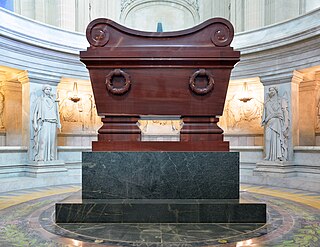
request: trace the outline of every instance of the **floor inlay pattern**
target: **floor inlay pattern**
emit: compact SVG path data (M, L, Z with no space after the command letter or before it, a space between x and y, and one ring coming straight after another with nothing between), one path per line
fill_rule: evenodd
M230 247L251 246L272 246L281 247L290 246L294 247L299 246L320 247L320 194L304 191L247 185L242 185L241 190L241 202L266 202L268 209L268 221L266 225L260 224L63 224L55 225L53 217L54 213L53 208L54 203L59 201L79 190L80 186L59 186L17 191L0 194L0 246L6 247L15 246L33 246L37 247L58 246L151 246L178 246L184 247L199 246L226 246Z

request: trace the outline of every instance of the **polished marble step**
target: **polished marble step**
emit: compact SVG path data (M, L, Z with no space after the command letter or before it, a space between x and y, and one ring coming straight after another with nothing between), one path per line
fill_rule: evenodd
M235 200L167 200L161 199L157 200L153 199L149 200L148 199L142 200L138 199L128 200L110 199L112 200L86 200L74 202L66 201L56 204L56 222L59 223L266 223L266 204L252 203L239 203Z

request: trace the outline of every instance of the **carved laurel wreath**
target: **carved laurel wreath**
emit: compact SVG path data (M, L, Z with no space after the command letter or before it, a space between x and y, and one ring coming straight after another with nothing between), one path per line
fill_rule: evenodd
M214 85L214 81L213 76L210 72L204 69L201 69L197 71L190 77L189 84L189 86L192 91L197 94L203 95L208 93L213 90ZM195 80L197 76L205 76L208 78L208 82L206 87L197 87L196 84Z
M112 93L112 94L119 95L123 94L129 91L131 84L131 82L129 74L119 69L115 69L109 73L106 77L106 81L105 83L108 91ZM122 87L116 88L113 85L112 80L114 76L120 76L124 77L125 81L124 85Z

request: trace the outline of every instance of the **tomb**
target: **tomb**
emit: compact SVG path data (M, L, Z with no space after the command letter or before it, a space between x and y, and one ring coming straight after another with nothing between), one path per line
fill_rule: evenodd
M129 29L110 20L101 18L93 21L89 24L86 33L90 46L86 51L80 52L80 59L86 66L89 71L97 110L102 119L103 125L98 132L98 141L92 142L92 152L84 152L82 159L82 186L81 199L70 198L56 205L56 223L91 223L96 222L129 223L266 223L266 204L239 203L239 153L229 152L229 143L223 140L223 131L217 124L223 111L231 70L241 57L239 52L230 47L234 32L231 23L221 18L214 18L190 29L173 32L145 32ZM179 116L183 124L180 133L180 141L141 141L141 131L137 124L140 118L153 115Z

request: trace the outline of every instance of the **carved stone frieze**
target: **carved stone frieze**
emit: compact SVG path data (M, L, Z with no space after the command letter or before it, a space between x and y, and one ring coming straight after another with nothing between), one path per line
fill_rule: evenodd
M101 120L98 116L96 111L96 107L94 101L92 93L81 93L78 95L81 99L77 102L70 101L70 96L72 92L64 90L59 90L58 95L59 93L59 109L62 126L62 132L66 132L71 133L79 131L96 131L101 124Z
M259 98L254 97L249 102L243 102L238 99L236 93L230 98L232 99L227 100L224 112L223 122L227 130L237 132L235 131L244 132L242 131L249 132L256 131L256 132L260 130L260 125L262 113L263 105Z
M182 120L139 120L138 122L138 126L143 134L146 135L179 135L181 129L183 125L183 124Z

